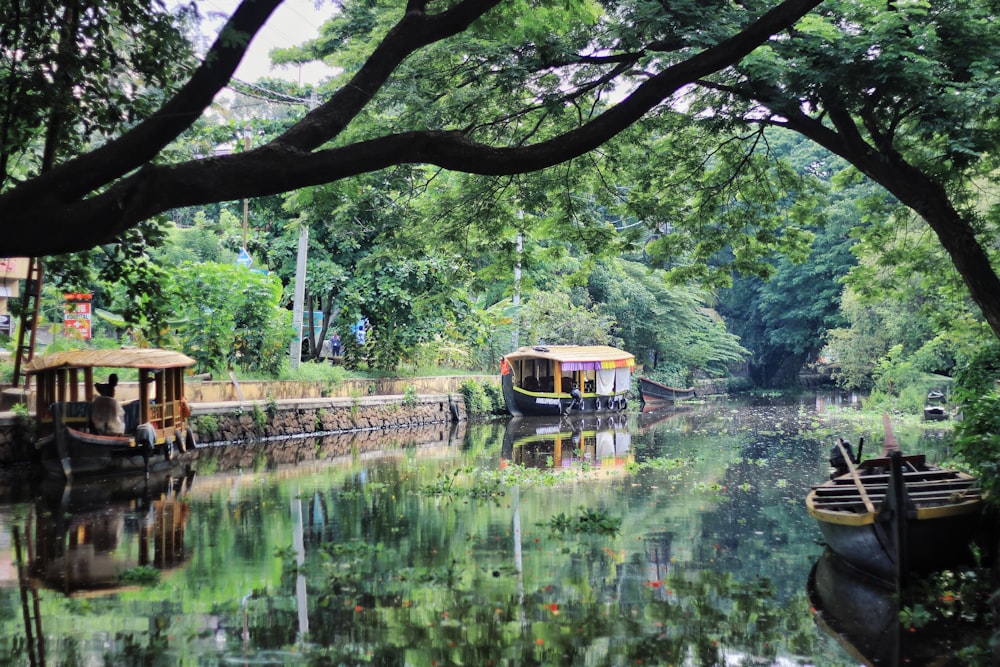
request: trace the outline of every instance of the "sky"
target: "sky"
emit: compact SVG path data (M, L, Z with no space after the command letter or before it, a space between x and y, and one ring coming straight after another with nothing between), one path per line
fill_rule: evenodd
M323 2L318 10L316 0L284 0L255 37L235 74L236 79L248 82L267 76L305 83L316 83L332 73L330 69L318 63L300 67L296 66L271 67L268 54L272 48L294 46L317 36L319 27L336 9L331 2ZM225 21L238 5L240 0L198 0L199 11L207 18L203 28L210 41L214 40Z

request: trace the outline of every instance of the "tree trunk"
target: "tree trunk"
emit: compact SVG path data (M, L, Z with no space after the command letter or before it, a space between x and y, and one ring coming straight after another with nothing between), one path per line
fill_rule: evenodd
M935 233L995 335L1000 339L1000 280L976 234L970 219L955 209L944 187L931 176L910 164L890 145L877 149L865 141L851 116L834 104L828 110L835 130L793 108L783 104L777 106L787 111L787 126L846 160L923 218ZM776 101L770 98L766 104Z

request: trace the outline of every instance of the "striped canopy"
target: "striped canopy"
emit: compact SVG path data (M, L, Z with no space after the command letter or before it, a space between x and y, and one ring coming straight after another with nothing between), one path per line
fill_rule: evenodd
M634 355L614 347L597 345L589 346L567 345L552 345L548 346L520 347L516 352L506 355L507 362L513 362L528 359L543 359L557 361L561 364L561 368L566 371L611 369L620 368L631 368L635 366Z

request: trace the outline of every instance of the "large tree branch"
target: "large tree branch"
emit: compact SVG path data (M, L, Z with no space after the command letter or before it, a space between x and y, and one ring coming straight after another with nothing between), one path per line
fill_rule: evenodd
M153 115L120 137L90 152L68 161L12 190L0 197L0 221L5 219L4 211L23 206L40 199L68 202L88 194L154 159L160 151L194 123L210 105L215 96L230 80L253 37L282 0L244 0L226 23L201 65L184 86Z
M339 113L328 103L278 140L250 152L171 165L148 165L92 198L75 201L48 198L35 201L33 206L15 205L5 197L0 197L0 217L10 229L0 242L0 255L37 255L80 250L107 241L150 216L176 207L273 194L329 182L399 164L427 163L462 172L496 175L523 173L543 169L580 156L616 136L685 85L738 62L774 34L790 26L822 0L785 0L738 34L658 74L639 86L630 96L590 122L560 136L530 146L498 148L474 142L458 132L432 131L397 134L346 147L309 153L303 150L336 135ZM486 11L496 0L470 0L441 15L408 20L430 21L421 28L441 35L452 34L478 10ZM410 41L393 52L398 55L409 52ZM410 40L412 28L403 26L400 30ZM461 7L467 11L443 18ZM392 71L379 70L379 76L388 76Z
M476 20L498 5L503 0L466 0L438 15L424 14L422 5L419 9L410 4L405 15L389 32L358 72L326 102L312 111L286 132L271 142L275 145L302 150L311 150L337 136L364 107L405 59L420 48L463 32Z
M771 88L768 93L755 99L785 116L784 125L843 158L924 219L933 230L995 334L1000 338L1000 302L996 297L1000 292L1000 280L969 219L955 209L945 188L934 178L908 162L891 143L865 140L852 116L833 99L826 103L833 128L803 112L793 100L783 99L776 89Z

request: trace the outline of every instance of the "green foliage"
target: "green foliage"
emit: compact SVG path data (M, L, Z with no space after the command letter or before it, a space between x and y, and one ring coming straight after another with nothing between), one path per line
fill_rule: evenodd
M218 431L219 423L217 418L213 415L195 415L191 420L195 430L202 434L215 433Z
M101 143L160 106L164 93L174 90L189 73L194 49L186 37L185 25L196 11L193 7L175 7L173 12L144 0L117 0L84 8L62 3L42 3L13 0L0 15L0 69L4 95L0 97L0 117L4 118L0 155L0 191L47 170L94 142Z
M537 291L531 294L519 314L521 334L519 339L523 345L549 344L553 345L564 344L592 345L599 344L613 345L621 343L611 333L614 323L613 319L599 310L587 295L579 299L580 303L575 303L570 293L560 290L547 291Z
M501 415L507 413L505 400L503 396L502 386L498 383L484 380L482 383L483 392L491 408L491 413L495 415Z
M553 533L582 533L615 537L621 532L622 518L611 516L606 509L585 508L581 507L579 516L574 518L562 512L550 518L548 526Z
M417 403L418 394L415 386L411 384L407 384L404 388L404 392L402 401L402 405L406 407L414 407Z
M987 502L996 506L1000 500L1000 391L993 389L984 394L966 401L962 405L963 420L956 424L954 447L955 451L978 471L983 488L988 493Z
M614 323L612 331L621 338L623 347L634 353L649 368L656 369L663 365L663 374L678 378L674 383L689 387L691 376L695 373L716 377L728 376L728 366L743 359L746 350L740 345L737 337L727 332L725 324L718 315L708 307L710 299L708 291L691 286L668 285L664 272L650 269L639 263L619 259L599 262L591 273L588 284L589 294Z
M268 421L267 413L255 402L253 403L251 414L252 420L258 432L263 433Z
M159 584L161 577L161 571L152 565L142 565L127 569L122 571L119 578L125 584L144 586L155 586Z
M506 408L501 389L497 383L488 381L466 380L460 387L460 393L462 394L468 415L478 417L501 414L506 414Z
M462 383L460 390L463 397L466 408L467 414L471 416L482 416L492 414L493 407L492 402L487 397L482 383L473 380L469 380Z
M955 394L957 399L964 402L971 402L994 391L996 387L996 382L1000 375L1000 341L990 340L969 357L956 372L956 381Z
M281 367L293 330L288 324L289 312L279 308L280 285L274 277L252 272L243 267L232 265L184 263L171 275L171 279L162 292L170 298L179 319L174 328L174 336L180 348L198 361L198 371L220 371L237 365L244 370L276 375Z
M348 286L344 311L351 322L367 317L370 327L366 339L365 350L369 364L374 369L391 371L397 368L405 353L419 344L433 340L454 321L462 318L468 309L466 294L459 287L465 274L462 263L456 258L428 255L421 259L399 259L380 252L361 261L356 270L356 277Z

